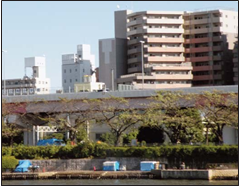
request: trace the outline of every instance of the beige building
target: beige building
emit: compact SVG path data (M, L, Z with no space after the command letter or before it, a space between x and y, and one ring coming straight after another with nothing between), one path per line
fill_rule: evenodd
M211 10L213 11L189 12L185 12L183 16L184 20L184 34L185 60L192 62L193 68L193 86L202 86L225 85L233 85L233 60L232 62L233 55L232 51L234 47L234 43L236 40L236 35L238 31L238 12L227 10Z
M225 85L233 85L233 49L238 27L238 12L227 10L212 10L210 11L190 12L152 11L134 12L128 11L126 14L127 23L126 24L128 44L127 45L127 74L122 76L117 80L118 84L134 85L135 89L145 89L168 88L181 87L202 86ZM144 71L144 76L141 75ZM142 69L142 62L144 65Z
M185 63L184 53L183 24L184 23L183 16L183 12L169 12L146 11L142 12L131 13L127 15L127 25L128 49L127 53L128 57L127 63L128 67L127 71L129 75L123 75L118 81L119 84L132 84L135 88L140 89L144 88L145 89L168 88L179 87L191 87L192 73L192 67L190 62ZM142 59L143 57L144 64L143 68L144 76L142 76ZM143 45L140 41L144 42Z

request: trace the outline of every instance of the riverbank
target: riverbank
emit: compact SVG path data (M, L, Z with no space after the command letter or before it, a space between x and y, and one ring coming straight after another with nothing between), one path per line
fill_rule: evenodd
M2 173L2 180L29 180L50 179L189 179L220 180L238 180L238 169L220 170L181 170L177 170L169 169L167 170L152 170L151 172L137 171L69 171L47 172L23 173Z

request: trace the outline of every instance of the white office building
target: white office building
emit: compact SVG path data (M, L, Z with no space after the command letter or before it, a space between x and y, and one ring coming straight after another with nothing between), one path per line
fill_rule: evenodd
M44 94L49 94L50 92L50 79L46 77L45 57L27 57L29 58L25 58L25 75L23 78L11 79L2 80L2 94L5 95L11 96L16 95L23 95ZM31 68L31 75L27 75L26 72L27 68Z
M82 44L77 46L77 54L66 54L62 55L62 82L63 92L65 93L69 93L74 92L74 84L79 83L84 83L84 77L88 75L89 76L91 76L92 80L92 82L96 82L96 76L94 71L92 70L95 70L95 56L91 54L90 47L91 46L86 44Z

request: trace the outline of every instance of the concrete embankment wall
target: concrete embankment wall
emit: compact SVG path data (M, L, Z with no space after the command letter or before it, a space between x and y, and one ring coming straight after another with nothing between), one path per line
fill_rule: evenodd
M153 170L150 172L157 176L161 179L195 179L193 180L200 179L210 180L217 179L237 179L238 175L238 169L234 169L222 170L224 169L218 170L195 170L189 170L185 169L187 170Z
M165 158L158 158L154 159L140 158L127 157L123 158L109 157L110 158L100 159L65 159L37 160L31 160L32 164L40 167L40 171L50 172L51 171L66 171L89 170L93 170L94 165L98 171L103 169L103 162L108 161L119 161L121 165L125 165L127 170L140 170L140 162L143 161L158 161L162 162L167 163L167 159Z

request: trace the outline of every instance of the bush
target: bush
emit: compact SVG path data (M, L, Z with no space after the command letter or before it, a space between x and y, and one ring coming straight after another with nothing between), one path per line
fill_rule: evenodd
M62 146L20 146L13 148L11 153L11 148L7 147L2 147L2 155L5 156L13 155L18 159L51 159L55 158L68 159L82 158L99 157L103 158L108 157L138 157L152 159L163 157L167 158L169 163L174 164L179 164L179 162L184 161L186 165L191 166L193 163L199 166L209 163L234 163L238 162L238 146L183 146L179 145L171 146L149 147L109 147L109 145L105 143L96 143L86 142L74 146L70 145Z
M10 147L2 147L2 156L11 156L12 154L12 148Z
M3 156L2 159L2 169L15 169L18 164L18 160L13 156Z

